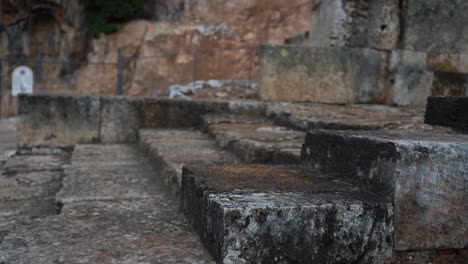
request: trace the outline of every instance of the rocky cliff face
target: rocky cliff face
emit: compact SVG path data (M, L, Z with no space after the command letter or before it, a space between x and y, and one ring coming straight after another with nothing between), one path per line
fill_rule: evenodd
M162 96L167 94L167 87L172 84L191 82L197 80L244 80L255 78L257 74L257 45L261 43L283 43L285 38L307 30L309 13L309 0L295 0L287 3L280 0L269 1L259 0L213 1L201 0L199 1L187 1L173 13L170 19L178 18L178 23L162 22L136 21L126 24L119 33L102 37L92 41L91 50L88 57L88 61L116 61L118 49L121 49L125 62L125 94L130 95ZM116 71L105 67L100 67L99 75L90 74L97 66L86 67L79 75L77 88L87 92L93 83L96 88L93 92L106 93L115 93Z
M86 57L87 44L86 35L84 31L84 15L83 8L79 1L67 0L0 0L0 57L6 60L1 61L0 70L1 76L0 83L2 97L1 106L3 115L10 115L14 108L14 101L9 97L11 82L10 76L14 68L20 65L27 65L34 70L36 81L47 80L54 80L73 71L72 65L50 63L38 65L36 61L40 58L46 61L63 60L61 61L79 60ZM36 87L40 89L46 89L46 85L36 82Z
M221 79L226 80L255 78L257 69L256 49L249 49L261 43L283 43L285 38L299 34L308 30L311 10L311 0L146 0L146 12L150 14L153 20L139 20L128 23L116 34L106 35L90 40L86 39L83 6L76 0L1 0L0 57L11 56L33 59L25 63L35 70L36 80L35 90L47 91L81 93L115 94L117 78L117 51L121 49L124 60L124 94L129 95L154 96L167 95L167 87L171 84L191 83L194 79ZM7 112L6 106L11 106L8 93L10 76L13 67L19 64L14 62L2 62L2 88L5 100L1 107ZM76 65L47 63L35 64L39 55L43 59L58 59L67 61L109 62L110 64ZM218 49L230 49L224 51Z

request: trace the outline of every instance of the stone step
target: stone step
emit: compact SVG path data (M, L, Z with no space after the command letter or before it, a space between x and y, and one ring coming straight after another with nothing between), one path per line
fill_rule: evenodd
M392 256L393 209L391 204L376 196L368 193L357 191L356 187L343 181L322 175L305 168L289 165L196 165L184 167L181 204L183 211L209 251L218 263L383 263Z
M279 125L286 126L290 128L307 131L311 129L328 129L351 130L372 130L396 128L409 125L422 124L424 117L424 109L420 108L398 107L394 107L382 105L335 105L312 103L302 104L284 103L268 103L265 107L265 115Z
M313 130L308 133L303 147L302 158L307 166L314 169L357 184L361 189L378 194L394 205L395 211L395 220L394 249L399 250L425 250L449 248L454 249L466 247L466 230L468 217L466 207L466 183L468 179L468 135L452 133L438 133L433 130L426 131L413 129L412 130L378 131L341 131Z
M185 218L178 212L178 204L166 194L164 184L159 181L148 160L135 145L76 145L71 158L71 164L65 171L63 187L55 198L62 204L60 215L51 215L36 219L28 218L14 222L14 228L5 235L2 231L2 218L0 213L0 262L12 264L27 263L205 263L214 263L211 256L205 249ZM5 220L6 225L11 224Z
M260 116L232 115L214 114L208 114L203 117L203 129L215 138L218 145L224 149L228 149L237 155L243 161L249 163L300 164L300 152L305 135L303 131L292 130L285 127L273 125L273 122L264 117Z
M239 159L232 154L225 150L220 149L212 139L207 135L197 131L186 129L143 129L139 131L139 144L148 154L152 159L155 173L160 176L173 193L178 196L180 190L182 174L182 167L187 164L207 164L240 163Z

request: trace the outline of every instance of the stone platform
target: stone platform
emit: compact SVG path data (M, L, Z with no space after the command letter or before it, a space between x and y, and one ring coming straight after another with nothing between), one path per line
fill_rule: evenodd
M9 160L4 168L4 176L21 185L27 184L26 179L45 190L49 190L45 196L40 192L12 186L16 190L7 202L1 197L1 207L8 206L6 211L2 210L0 220L3 225L11 219L10 229L0 230L0 262L9 264L24 263L214 263L199 241L182 215L177 211L177 204L166 194L164 185L155 175L150 163L134 145L78 145L72 153L71 164L64 167L65 171L58 169L64 162L56 157L45 156L27 157L19 156ZM49 188L53 182L58 182L56 188ZM26 193L32 197L22 197Z
M33 105L45 103L56 110L34 111L34 107L22 106L19 131L22 150L17 153L71 153L71 165L66 157L58 162L52 162L58 155L45 155L50 161L34 162L38 155L18 156L7 160L4 167L5 183L29 192L4 192L2 205L9 213L1 218L4 241L0 245L0 255L14 263L31 262L35 255L47 261L79 263L87 253L90 261L124 263L128 262L249 263L389 263L462 263L466 255L464 198L467 192L462 188L466 180L467 138L460 130L423 124L424 117L422 109L372 105L336 105L204 100L200 101L113 97L98 97L97 117L99 122L91 131L99 136L93 139L69 134L70 130L50 129L50 124L73 125L72 117L58 114L65 108L60 96L23 96L20 102ZM30 171L30 175L16 177L25 161L40 171L51 171L43 174ZM87 97L64 96L66 101L79 100L72 105L90 106ZM116 236L124 238L114 242L115 251L104 250L106 243ZM23 186L16 182L28 182L32 180L41 186ZM54 118L43 124L30 117L45 119L46 115ZM83 242L95 233L101 237L90 243ZM62 255L52 242L63 246L68 253ZM30 214L12 221L23 209ZM84 253L70 252L72 243ZM33 127L48 133L33 134ZM188 221L177 212L180 205ZM132 142L139 146L115 144ZM45 149L48 144L61 149ZM27 232L37 234L26 238Z

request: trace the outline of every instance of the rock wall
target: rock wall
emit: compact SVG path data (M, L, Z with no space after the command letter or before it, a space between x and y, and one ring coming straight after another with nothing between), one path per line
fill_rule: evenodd
M256 78L258 70L258 63L255 46L261 43L283 44L285 38L307 31L311 12L311 0L163 0L146 0L145 13L153 20L138 20L127 23L115 34L103 35L95 39L87 39L85 32L85 15L80 1L70 0L23 1L1 0L0 57L11 56L28 59L24 63L33 68L36 76L35 91L46 91L66 93L103 94L115 94L117 79L117 56L119 48L124 59L124 95L161 96L167 95L167 87L172 84L182 84L200 80L218 79L223 80L244 80ZM9 97L11 71L19 62L2 62L3 114L7 115L15 109L15 101ZM39 55L44 60L101 62L98 64L81 65L62 63L36 63Z
M0 0L0 57L6 59L1 61L0 72L1 105L2 115L7 116L15 112L15 100L10 97L11 83L11 74L14 68L20 65L27 65L34 70L36 81L35 85L36 89L43 90L47 89L47 84L39 82L43 80L55 80L72 72L76 66L57 63L49 63L40 65L36 62L40 58L45 61L64 60L62 61L81 60L86 57L87 45L86 35L84 31L84 15L83 8L79 1L71 0L44 0L40 1L14 0Z
M156 17L167 22L135 21L125 25L119 33L101 37L92 42L88 61L116 61L118 49L121 49L125 62L124 94L144 96L165 96L169 85L187 83L198 80L245 80L256 78L258 70L257 47L259 43L283 43L285 38L307 30L311 0L297 0L286 2L279 0L237 0L233 1L217 0L188 0L184 1L154 1ZM86 67L78 76L77 88L80 92L115 93L116 76L114 71L104 70L97 75L90 74L96 67Z
M310 44L315 47L341 46L376 49L383 53L388 59L388 69L380 76L388 87L386 103L400 105L424 105L428 96L433 95L448 96L462 96L468 93L468 71L464 62L468 52L468 19L466 15L468 8L468 2L461 0L448 1L442 0L377 0L373 1L341 0L316 0L313 6L311 19Z

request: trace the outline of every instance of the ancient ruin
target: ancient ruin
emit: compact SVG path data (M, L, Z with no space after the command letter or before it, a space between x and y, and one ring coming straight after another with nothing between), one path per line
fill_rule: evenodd
M117 32L91 39L89 49L74 54L89 62L107 61L124 75L96 70L92 64L76 64L70 68L45 70L42 76L57 74L55 86L42 82L34 65L34 94L20 93L17 98L3 93L2 109L16 107L17 118L0 120L0 264L33 263L268 263L445 264L463 264L468 258L467 218L468 141L468 4L461 0L303 0L281 1L245 0L209 0L160 1L146 0L145 7L153 17L134 20L121 25ZM83 36L70 21L84 19L79 1L8 1L1 1L3 28L7 24L8 48L1 51L11 55L11 48L22 49L28 46L11 35L13 24L21 25L39 10L46 16L53 15L58 26L68 25L69 38L59 40L65 53ZM42 38L36 31L23 29L14 34ZM37 53L22 51L26 58ZM116 88L120 88L123 96L115 96ZM213 55L214 50L222 52L222 56Z

